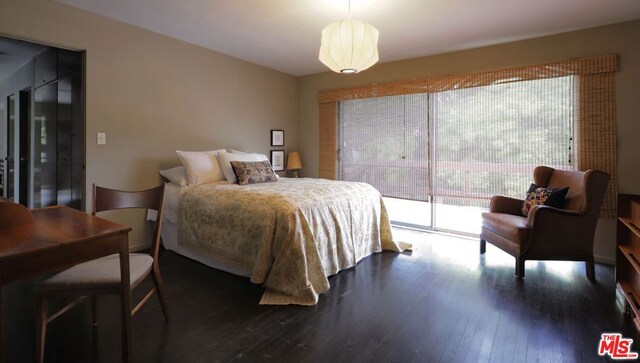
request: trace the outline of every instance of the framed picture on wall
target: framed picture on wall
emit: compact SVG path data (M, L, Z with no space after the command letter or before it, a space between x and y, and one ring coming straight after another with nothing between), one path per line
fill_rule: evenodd
M285 145L284 136L284 130L271 130L271 146L283 146Z
M284 165L285 154L284 150L271 150L271 164L274 171L283 171L285 170Z

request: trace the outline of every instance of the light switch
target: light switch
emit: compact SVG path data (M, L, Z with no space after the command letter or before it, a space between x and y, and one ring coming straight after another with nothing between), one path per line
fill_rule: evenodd
M97 133L97 144L100 145L106 145L106 133L102 132L98 132L100 133Z

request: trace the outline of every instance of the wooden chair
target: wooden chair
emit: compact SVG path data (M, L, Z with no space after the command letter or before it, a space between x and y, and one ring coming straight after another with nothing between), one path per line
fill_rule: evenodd
M482 214L482 229L480 237L480 254L486 253L486 242L490 243L515 257L516 261L515 274L521 279L525 275L525 260L556 260L585 261L587 278L595 281L595 273L593 251L595 231L600 211L609 180L609 174L597 170L577 171L559 170L544 166L539 166L534 169L534 181L536 185L548 188L560 188L569 187L564 203L563 209L542 205L535 205L529 212L528 216L524 216L521 211L523 200L500 196L494 196L491 201L490 211Z
M96 294L119 294L120 284L120 267L118 253L106 257L90 261L74 266L55 275L42 282L39 286L36 307L37 318L36 322L38 362L43 362L47 324L54 320L84 300L87 296L91 296L92 318L95 327L96 323ZM140 208L158 210L153 235L152 247L150 254L140 253L130 253L130 277L132 290L150 274L153 279L154 286L131 311L132 316L136 314L144 303L148 301L154 293L158 295L165 319L169 321L163 285L158 265L158 255L160 246L164 184L154 188L142 191L134 192L121 191L99 187L93 184L92 215L103 211L128 208ZM47 299L52 297L76 298L76 299L48 317Z

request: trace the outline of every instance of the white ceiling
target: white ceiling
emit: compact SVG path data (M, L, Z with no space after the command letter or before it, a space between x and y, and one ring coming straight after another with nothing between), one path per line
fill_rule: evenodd
M327 25L348 15L347 0L60 0L56 1L109 17L242 59L297 76L327 71L326 67L319 62L318 57L321 30ZM379 45L380 63L490 45L636 19L640 18L640 1L636 0L351 0L351 16L369 23L380 30Z

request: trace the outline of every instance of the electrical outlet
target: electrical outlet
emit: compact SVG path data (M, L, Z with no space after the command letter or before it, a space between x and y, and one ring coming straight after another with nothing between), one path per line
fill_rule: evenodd
M157 212L156 210L148 209L147 212L146 220L151 222L155 222L157 219Z
M100 145L106 145L106 133L102 132L98 132L100 133L97 133L97 144Z

